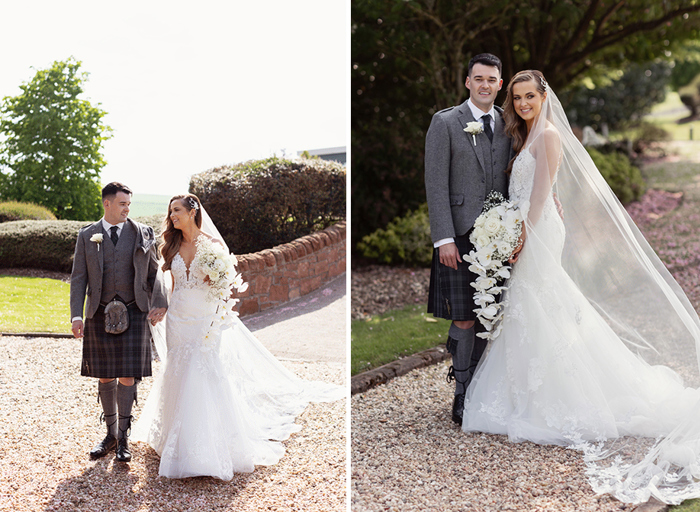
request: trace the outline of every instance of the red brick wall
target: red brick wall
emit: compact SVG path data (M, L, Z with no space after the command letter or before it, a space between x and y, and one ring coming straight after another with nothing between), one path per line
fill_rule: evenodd
M240 316L251 314L283 303L311 292L344 272L346 268L346 222L341 222L324 230L266 250L237 256L239 263L237 268L249 286L247 291L239 296L241 300L237 306Z

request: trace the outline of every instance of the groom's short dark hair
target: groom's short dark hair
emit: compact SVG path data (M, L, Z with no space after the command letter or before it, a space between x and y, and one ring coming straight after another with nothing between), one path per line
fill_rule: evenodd
M106 197L115 196L119 192L123 192L128 194L133 195L132 191L125 185L119 182L111 182L105 186L102 190L102 197L103 201Z
M468 65L468 76L471 76L471 72L474 65L478 63L489 66L495 67L499 70L499 75L502 75L502 64L500 59L494 55L489 53L483 53L475 56L471 59Z

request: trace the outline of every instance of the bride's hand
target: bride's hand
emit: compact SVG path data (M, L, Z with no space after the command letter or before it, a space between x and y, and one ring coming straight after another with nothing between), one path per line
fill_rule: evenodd
M519 243L517 247L511 256L508 261L511 265L512 264L516 263L518 259L524 245L526 237L526 233L524 224L523 223L522 231L519 239Z

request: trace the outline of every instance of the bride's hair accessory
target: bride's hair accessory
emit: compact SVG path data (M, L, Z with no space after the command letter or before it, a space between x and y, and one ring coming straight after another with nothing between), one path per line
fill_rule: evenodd
M191 209L198 210L199 210L199 205L197 201L194 198L190 197L188 198L189 204Z
M541 83L541 84L545 91L548 91L548 83L542 74L539 78Z

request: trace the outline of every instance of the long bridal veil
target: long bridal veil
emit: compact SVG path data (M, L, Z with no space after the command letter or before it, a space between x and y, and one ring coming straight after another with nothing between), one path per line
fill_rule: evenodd
M290 371L263 346L236 316L232 326L222 330L219 356L228 382L236 397L243 398L247 418L249 422L263 428L269 439L284 440L293 432L299 429L293 420L312 402L330 402L345 398L348 394L347 387L318 381L309 381L300 378ZM156 378L162 379L167 363L166 320L150 327L157 353L162 362L162 366ZM226 244L206 211L202 207L203 221L201 231L221 241L228 251ZM146 419L154 416L156 404L148 400L141 417ZM166 283L170 285L170 276L166 274ZM344 421L343 417L337 421Z
M550 88L541 112L526 141L537 162L526 222L528 237L524 250L537 252L532 259L541 267L543 279L548 275L547 266L559 259L538 235L536 222L541 212L541 205L552 186L563 208L563 220L566 232L561 265L587 299L629 350L655 370L659 379L682 381L684 387L696 389L700 387L700 319L685 294L640 232L573 133L560 103L554 92ZM683 397L664 397L655 417L664 417L656 423L643 415L644 404L639 405L641 437L600 438L596 440L571 439L571 447L584 451L589 479L596 493L609 493L626 502L643 502L652 495L667 503L677 503L691 497L700 497L700 403L695 399L700 393L689 390ZM561 144L561 152L551 151L553 145Z

